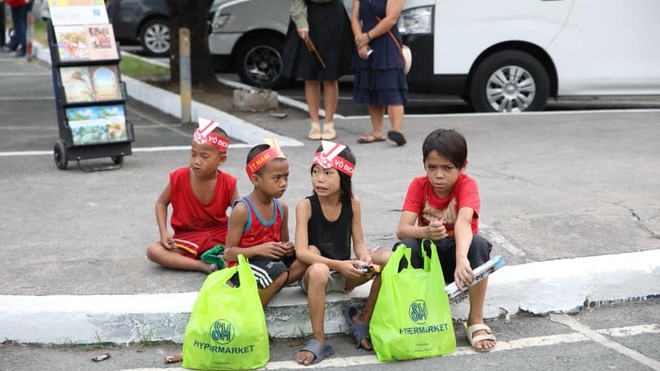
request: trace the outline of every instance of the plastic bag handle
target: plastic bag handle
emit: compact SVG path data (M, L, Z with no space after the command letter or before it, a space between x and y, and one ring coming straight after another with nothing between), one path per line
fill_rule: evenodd
M240 285L239 287L247 289L257 289L257 284L247 258L246 258L240 253L237 258L238 264L238 273L239 277Z

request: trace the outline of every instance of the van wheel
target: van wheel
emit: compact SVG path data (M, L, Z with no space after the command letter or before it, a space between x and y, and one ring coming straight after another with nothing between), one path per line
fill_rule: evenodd
M143 25L139 33L140 41L141 45L146 53L152 56L168 56L170 51L170 32L168 20L163 18L156 18L150 20Z
M236 56L236 68L242 82L249 85L266 88L274 88L286 86L288 79L283 74L283 59L282 54L283 46L283 42L276 37L267 35L259 38L253 38L249 39L242 44L237 51Z
M470 96L473 108L478 112L518 112L543 110L549 95L549 80L547 72L541 63L530 55L519 51L502 51L489 56L479 65L474 73L470 87Z

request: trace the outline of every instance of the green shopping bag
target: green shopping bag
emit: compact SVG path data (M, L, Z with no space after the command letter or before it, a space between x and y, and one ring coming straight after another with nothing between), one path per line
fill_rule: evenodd
M414 359L436 356L452 353L455 349L456 343L448 297L444 289L445 286L441 267L435 246L430 240L432 254L429 258L423 251L424 269L414 269L410 264L411 250L401 243L397 248L381 273L382 284L370 323L370 332L371 340L379 361L390 361ZM400 262L405 259L409 265L398 273Z
M255 369L263 367L269 361L269 342L264 313L258 294L257 284L247 259L239 254L237 266L217 271L208 276L200 290L184 334L182 367L193 369L208 370L232 370ZM230 287L227 283L237 271L240 282L239 287Z

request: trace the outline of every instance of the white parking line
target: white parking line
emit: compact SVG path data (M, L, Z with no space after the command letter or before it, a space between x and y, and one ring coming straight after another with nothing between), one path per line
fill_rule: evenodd
M612 348L604 343L612 343L616 346L625 349L626 355L656 370L660 369L660 363L637 352L605 338L601 333L616 337L628 337L647 334L660 334L660 328L659 324L644 325L595 330L587 328L566 315L556 315L553 317L567 317L568 321L560 318L557 322L563 323L577 331L572 333L525 338L509 341L498 341L497 345L493 352L516 350L537 347L584 342L592 340L602 345ZM375 355L328 358L313 368L345 367L380 364ZM267 370L292 369L302 369L310 367L301 365L294 361L280 361L278 362L270 362L262 369ZM457 347L456 351L448 356L464 356L478 354L471 347ZM122 371L151 371L162 370L162 368L141 368ZM166 368L170 370L184 371L184 368ZM574 329L573 322L578 325Z
M651 368L655 370L660 370L660 362L649 357L637 351L624 346L607 338L600 333L580 323L566 314L550 314L550 320L563 324L578 332L593 341L603 346L611 349ZM617 334L625 334L625 330L616 329ZM655 330L657 330L658 326L655 326ZM638 332L640 329L636 329Z

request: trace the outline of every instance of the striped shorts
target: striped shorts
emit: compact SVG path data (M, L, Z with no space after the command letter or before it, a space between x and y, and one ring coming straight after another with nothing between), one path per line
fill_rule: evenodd
M288 272L287 266L282 261L272 260L267 257L261 257L249 259L250 266L255 277L259 288L267 288L283 273ZM232 283L236 286L240 285L238 273L231 278Z

